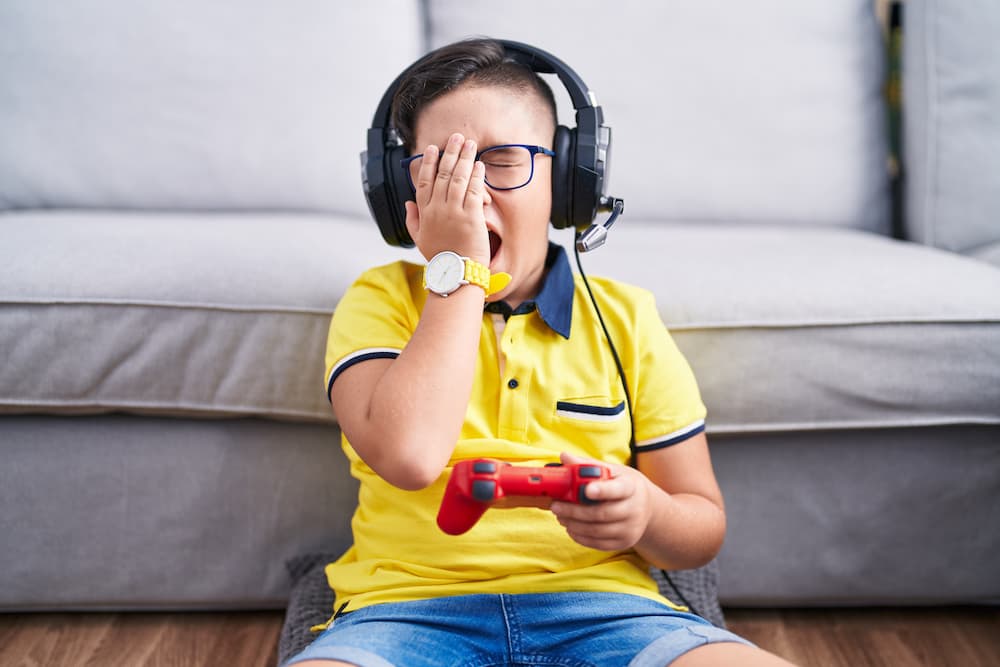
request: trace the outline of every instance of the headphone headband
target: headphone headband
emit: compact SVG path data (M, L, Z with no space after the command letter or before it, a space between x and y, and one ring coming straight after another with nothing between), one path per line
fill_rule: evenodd
M496 40L504 49L506 58L518 63L537 73L555 74L568 92L576 113L576 127L571 129L559 125L553 140L554 151L552 224L557 228L573 227L584 229L592 223L598 211L608 209L604 191L611 136L609 128L603 124L603 111L596 103L596 98L576 72L560 59L541 49L519 42L507 40ZM412 70L425 60L426 56L408 67L394 79L379 102L366 138L367 150L362 153L362 179L368 205L386 242L395 246L413 247L413 242L405 227L405 201L412 197L400 162L406 155L400 139L391 124L392 104L399 86Z
M505 40L498 40L504 47L511 59L527 67L537 73L556 74L569 94L574 108L578 110L589 107L598 107L595 96L575 71L559 58L545 51L520 42Z

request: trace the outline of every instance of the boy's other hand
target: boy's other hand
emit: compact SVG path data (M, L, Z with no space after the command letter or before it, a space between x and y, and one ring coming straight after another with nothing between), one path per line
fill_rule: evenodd
M406 226L420 252L428 260L441 251L451 250L485 265L490 263L490 245L483 206L492 200L485 184L485 166L476 160L477 144L456 132L449 139L442 154L434 144L426 147L415 182L415 201L406 201Z
M592 504L578 504L560 501L553 501L550 509L572 538L581 545L607 551L625 550L635 546L643 536L650 521L652 506L650 495L650 481L639 471L631 467L598 462L610 467L612 479L588 483L585 492L587 498L596 502ZM560 461L565 465L592 463L596 461L563 452Z

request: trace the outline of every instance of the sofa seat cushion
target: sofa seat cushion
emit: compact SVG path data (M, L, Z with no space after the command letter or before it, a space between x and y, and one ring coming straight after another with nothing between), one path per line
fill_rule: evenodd
M772 225L647 223L621 219L603 249L582 258L587 272L610 275L654 290L662 316L694 368L709 410L708 429L715 432L755 432L909 426L964 423L1000 423L1000 272L992 265L932 248L857 231Z
M329 318L341 294L369 262L388 262L402 254L383 244L373 223L366 220L306 215L203 215L95 212L91 213L29 213L0 215L0 349L6 362L0 368L0 412L47 412L92 413L119 411L192 416L253 415L291 419L329 419L330 409L324 394L323 361Z
M248 415L301 420L331 419L323 378L323 358L330 315L343 292L366 266L420 255L386 247L369 221L313 216L35 213L0 216L4 244L0 248L0 412L90 413L120 411L206 417ZM927 247L849 230L757 225L650 224L622 219L604 248L584 258L585 269L653 289L662 315L694 367L709 409L709 430L717 432L771 431L1000 422L1000 272L989 264Z

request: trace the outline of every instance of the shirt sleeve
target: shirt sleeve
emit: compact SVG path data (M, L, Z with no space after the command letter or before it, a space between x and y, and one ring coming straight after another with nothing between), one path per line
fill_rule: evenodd
M705 430L706 411L693 371L660 318L652 293L644 291L637 304L633 357L634 362L633 373L637 379L633 384L636 451L650 451L677 444Z
M363 361L380 358L395 359L409 341L418 320L417 306L413 301L411 286L414 265L402 262L392 264L367 271L347 290L337 306L330 322L325 358L325 387L328 399L334 382L348 368Z

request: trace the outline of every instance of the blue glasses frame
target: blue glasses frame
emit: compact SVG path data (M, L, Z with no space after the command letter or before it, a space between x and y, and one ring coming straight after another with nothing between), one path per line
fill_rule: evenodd
M487 186L494 190L501 191L509 191L523 188L529 184L533 178L535 162L534 159L536 155L540 154L553 157L557 154L553 151L544 147L536 145L518 144L502 144L483 149L476 154L475 159L478 161L483 154L493 150L509 148L522 148L527 150L531 156L531 169L528 179L522 184L518 186L503 188L494 186L484 179ZM412 156L402 159L400 163L405 172L412 192L415 194L415 187L410 170L410 164L414 161L423 157L423 153Z

